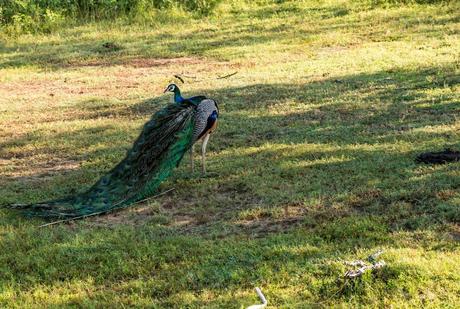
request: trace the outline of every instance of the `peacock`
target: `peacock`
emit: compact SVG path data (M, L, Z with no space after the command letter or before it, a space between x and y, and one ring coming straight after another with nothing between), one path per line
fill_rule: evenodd
M197 96L189 98L183 98L177 85L171 83L164 92L174 92L174 103L168 105L154 114L150 120L144 125L143 129L124 159L102 177L91 187L87 191L77 195L51 201L28 205L14 205L22 210L28 216L37 216L47 218L58 218L63 219L81 217L108 212L115 209L124 208L156 193L160 184L171 175L174 168L178 166L186 152L190 150L192 166L192 172L194 168L193 157L193 145L199 140L203 141L201 150L202 162L202 173L206 174L206 148L211 134L216 128L219 111L217 101L203 96Z

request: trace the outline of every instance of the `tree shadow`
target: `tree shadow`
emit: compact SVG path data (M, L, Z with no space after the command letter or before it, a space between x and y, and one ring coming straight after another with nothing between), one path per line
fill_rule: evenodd
M231 289L252 288L255 283L264 283L267 277L281 284L292 277L307 280L306 269L325 279L311 287L316 300L326 300L340 287L329 279L343 274L343 269L329 261L337 252L348 257L357 248L370 248L393 245L392 232L408 230L424 231L459 222L458 191L460 184L457 163L436 167L417 165L413 160L416 153L445 144L458 145L458 134L449 129L435 131L436 127L451 126L457 122L458 95L441 92L458 85L459 81L452 66L432 67L411 71L403 70L329 78L304 84L259 84L209 90L210 96L220 100L221 114L219 129L211 140L208 166L217 176L207 178L191 177L185 162L161 188L176 188L173 194L157 198L151 215L143 224L131 226L98 227L90 220L77 224L64 225L52 230L5 231L0 234L0 251L13 253L2 256L1 277L19 283L18 292L45 288L54 289L64 281L68 283L90 280L96 295L105 295L103 287L114 286L121 295L135 294L174 307L169 301L184 292L199 293L205 290L217 293ZM11 150L46 139L55 142L36 149L35 154L69 158L65 147L57 148L61 144L69 144L80 152L70 154L70 158L84 166L55 172L53 177L44 178L42 173L30 175L38 178L33 184L20 176L3 178L0 190L1 203L36 201L75 193L88 186L120 160L139 130L123 131L114 124L55 133L41 130L0 143L0 156L7 161L12 161ZM148 117L165 103L164 96L131 105L113 105L108 101L89 100L74 106L82 113L69 113L63 120L70 123L79 119L113 118L122 121ZM398 282L399 275L418 270L409 266L391 266L373 278L372 283L384 287L388 279ZM23 227L24 221L17 221L11 211L4 212L1 225ZM346 299L351 293L366 293L366 288L358 286L334 297ZM180 226L174 218L189 217L189 223ZM157 214L170 218L163 222L153 220ZM300 109L283 111L293 102ZM441 246L432 250L453 250L452 246ZM32 154L25 153L22 159L29 160ZM101 147L88 151L95 144ZM51 268L48 259L54 260Z
M210 96L222 101L219 130L211 140L210 166L220 171L218 178L180 180L188 175L186 162L164 186L180 185L173 197L176 201L170 214L191 216L202 228L218 217L231 226L246 218L244 212L262 207L270 208L263 220L278 220L276 216L287 205L298 203L303 212L315 203L319 205L317 217L324 216L323 223L347 215L371 215L377 213L390 223L393 219L395 228L414 228L456 221L458 216L453 204L454 194L443 202L438 199L439 192L455 190L457 184L449 169L437 169L433 175L417 179L417 175L425 170L415 164L413 159L417 153L429 148L458 145L457 134L449 130L433 130L433 128L451 125L457 122L458 98L454 93L427 99L429 91L454 88L460 81L451 64L444 67L429 67L412 71L403 70L329 78L304 84L259 84L210 90ZM80 151L69 157L65 147L60 148L63 160L69 160L84 167L38 172L34 175L7 177L2 181L7 198L3 198L3 204L24 198L25 189L32 178L34 185L33 194L41 191L52 196L75 193L91 184L122 157L139 130L126 132L113 126L101 126L62 133L32 132L23 137L5 141L0 144L0 155L7 160L22 159L26 161L31 154L12 152L8 149L37 143L45 136L56 145L68 145ZM165 97L158 97L131 105L114 105L107 101L88 100L75 106L79 113L70 113L62 120L70 122L80 119L112 118L117 119L147 118L162 106ZM49 155L57 150L45 145L36 148L33 155ZM284 109L292 103L302 108L293 111ZM422 201L412 197L414 193L425 196ZM438 205L431 211L427 209L427 203ZM106 145L90 151L91 145ZM426 223L416 219L426 214ZM332 207L342 208L335 215ZM169 203L168 198L162 198L163 203ZM405 222L415 220L417 224ZM57 180L50 180L54 174ZM197 200L203 205L197 207Z
M10 248L15 253L2 256L3 265L8 266L0 269L3 278L19 283L16 290L23 291L39 289L45 287L54 288L65 282L70 285L76 282L89 281L88 288L122 284L117 289L120 294L133 293L136 289L136 280L141 279L148 285L148 298L166 300L173 295L186 291L198 293L206 289L217 293L225 289L250 288L256 282L262 282L280 272L287 271L291 274L302 272L300 266L305 267L305 261L313 260L317 263L325 263L334 250L346 248L350 243L336 246L323 240L309 236L299 239L297 235L287 235L283 237L270 236L265 239L241 240L229 240L234 247L228 247L221 241L199 240L188 237L170 236L165 229L149 228L140 233L131 228L120 228L109 231L105 229L95 229L90 233L85 233L76 228L73 233L68 233L68 229L58 228L52 233L46 230L39 230L32 234L29 230L17 235L10 233L4 234L0 242L1 249ZM32 242L17 243L19 239L33 237ZM53 266L47 265L47 258L53 259ZM17 256L29 257L18 262ZM136 292L139 296L145 294L141 290ZM171 273L172 265L176 270ZM142 260L142 269L138 267Z

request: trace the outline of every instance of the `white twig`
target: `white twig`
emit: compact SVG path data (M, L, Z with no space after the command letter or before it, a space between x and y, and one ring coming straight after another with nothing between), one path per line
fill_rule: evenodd
M266 307L268 303L265 297L260 289L261 288L256 287L255 290L260 299L262 303L262 304L251 305L245 309L261 309Z
M371 255L367 258L368 261L374 263L380 255L385 251L382 250L380 250L375 253Z
M368 264L364 261L360 260L356 260L351 262L345 262L345 264L352 266L356 266L360 267L357 269L345 271L347 272L344 275L345 277L350 278L355 278L360 276L365 272L369 270L371 270L378 269L384 267L386 265L385 261L376 261L376 260L383 252L383 250L380 250L375 253L371 255L367 258Z
M354 260L356 261L349 262L345 262L346 265L353 266L357 266L362 267L366 265L366 263L364 261L360 260Z
M361 267L356 270L348 270L345 274L344 276L350 278L355 278L362 275L362 274L368 270L371 270L380 268L386 265L384 261L381 261L371 265L366 265Z

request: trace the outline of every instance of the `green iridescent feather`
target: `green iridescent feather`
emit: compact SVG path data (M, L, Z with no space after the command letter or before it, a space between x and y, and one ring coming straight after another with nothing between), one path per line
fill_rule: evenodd
M124 159L100 179L87 191L78 195L56 200L29 205L22 205L24 213L29 216L38 216L48 218L71 218L106 212L114 209L126 207L157 192L159 186L165 179L169 177L174 168L178 166L185 153L192 146L193 130L194 122L193 117L196 105L190 103L171 104L156 113L145 125L141 133Z

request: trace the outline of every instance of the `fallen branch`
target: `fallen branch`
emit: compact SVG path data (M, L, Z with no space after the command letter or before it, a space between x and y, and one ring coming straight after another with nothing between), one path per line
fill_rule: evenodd
M115 208L117 209L112 209L99 212L81 216L65 219L55 221L38 226L38 228L46 227L49 226L61 223L63 223L84 219L90 217L96 216L109 213L117 210L121 208ZM171 188L152 197L141 200L134 203L129 206L133 206L141 203L147 201L154 199L158 197L166 194L174 190L174 188Z
M256 287L255 290L260 299L262 303L262 304L251 305L245 309L261 309L266 307L268 303L265 297L260 289L261 288Z

